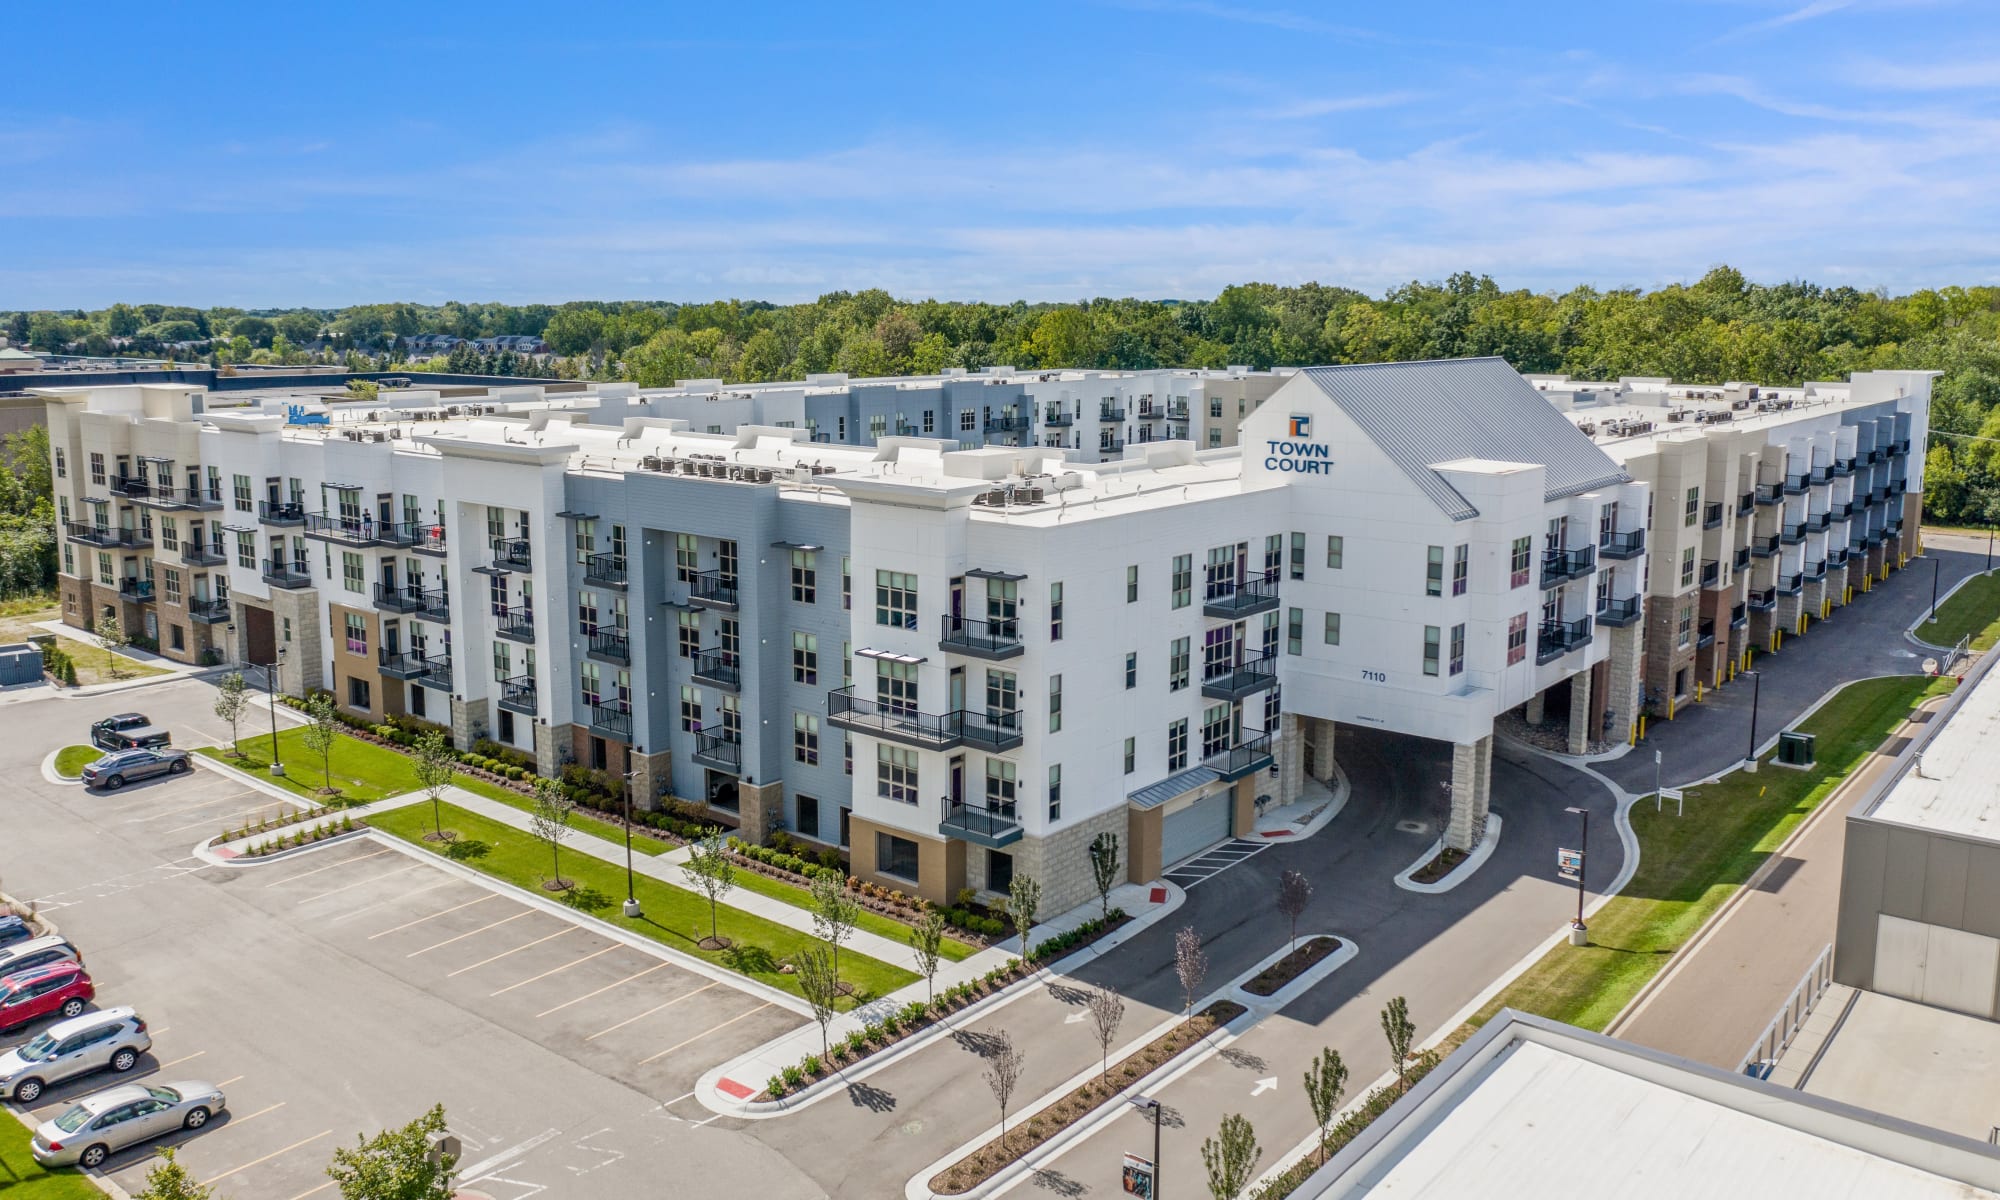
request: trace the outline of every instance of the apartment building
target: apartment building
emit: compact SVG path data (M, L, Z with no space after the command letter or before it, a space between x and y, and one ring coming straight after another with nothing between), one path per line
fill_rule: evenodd
M555 398L525 387L464 404L415 389L363 405L296 408L281 397L224 409L187 384L45 391L63 497L65 618L87 625L113 605L162 631L162 645L276 668L286 691L327 688L346 709L378 719L397 712L529 751L547 772L569 761L632 777L645 804L669 794L706 806L720 821L848 848L854 873L935 898L1004 887L1016 870L1038 877L1053 908L1088 895L1088 843L1117 831L1137 881L1252 824L1260 796L1284 802L1335 771L1338 725L1363 724L1453 744L1451 845L1467 848L1483 835L1494 717L1556 691L1629 709L1610 682L1638 674L1640 628L1597 629L1603 576L1619 604L1635 604L1647 561L1640 521L1651 491L1501 361L1468 361L1309 369L1287 375L1241 423L1242 447L1201 448L1194 439L1130 440L1107 462L1098 446L978 445L883 430L871 445L834 444L799 422L709 432L626 386ZM1074 415L1134 382L1069 381ZM156 584L158 597L132 598L125 582Z

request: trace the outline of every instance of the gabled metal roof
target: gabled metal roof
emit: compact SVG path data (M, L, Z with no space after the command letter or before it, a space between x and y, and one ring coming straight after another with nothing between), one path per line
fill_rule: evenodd
M1315 367L1303 371L1439 508L1455 521L1477 517L1478 511L1431 466L1467 458L1545 465L1545 499L1559 499L1630 481L1631 476L1565 417L1546 398L1499 357Z
M1174 774L1160 781L1137 790L1128 795L1128 802L1134 807L1142 810L1156 808L1178 797L1220 779L1221 775L1210 767L1198 766Z

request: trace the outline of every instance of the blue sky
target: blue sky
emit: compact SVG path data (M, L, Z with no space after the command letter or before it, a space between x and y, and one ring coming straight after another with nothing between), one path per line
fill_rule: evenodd
M257 306L377 301L765 298L782 302L877 285L905 297L1055 300L1095 296L1204 297L1240 280L1338 282L1370 291L1470 268L1517 287L1661 285L1727 261L1759 280L1794 278L1895 290L2000 279L2000 7L1991 0L1540 0L1266 5L1235 0L1103 0L1063 4L593 4L92 5L89 24L15 26L0 114L0 309L146 301Z

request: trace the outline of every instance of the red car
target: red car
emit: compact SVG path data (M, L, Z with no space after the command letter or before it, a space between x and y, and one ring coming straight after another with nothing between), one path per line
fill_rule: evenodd
M17 972L0 979L0 1031L9 1030L46 1017L73 1018L83 1013L87 1004L94 999L94 985L79 962L59 961Z

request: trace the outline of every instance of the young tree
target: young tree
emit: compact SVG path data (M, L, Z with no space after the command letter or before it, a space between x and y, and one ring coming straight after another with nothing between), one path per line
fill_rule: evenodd
M711 912L711 935L700 943L703 949L716 950L727 948L729 940L720 938L717 926L717 904L734 886L735 870L719 827L710 826L704 836L690 845L690 856L681 868L689 885L709 898Z
M1206 975L1209 965L1208 959L1202 948L1200 936L1192 926L1186 926L1175 934L1175 970L1184 992L1184 1022L1191 1018L1192 1004L1196 992Z
M1310 1063L1304 1077L1304 1089L1315 1118L1320 1144L1320 1164L1324 1164L1328 1156L1328 1129L1339 1106L1348 1078L1348 1071L1339 1053L1330 1047L1323 1049L1317 1058Z
M117 614L113 612L99 618L93 631L106 651L106 669L113 679L123 678L125 672L122 658L117 652L130 645L130 638Z
M1398 1076L1398 1093L1402 1093L1405 1087L1407 1061L1415 1033L1415 1027L1408 1014L1408 1006L1405 997L1397 996L1388 1002L1381 1014L1381 1023Z
M907 935L917 964L927 983L927 1000L934 1000L934 978L942 958L942 945L946 924L943 913L930 907Z
M823 1055L830 1056L829 1026L836 1013L836 1006L841 994L839 977L832 956L823 948L811 947L794 956L791 964L801 992L822 1032Z
M1123 1001L1119 995L1107 988L1100 987L1089 994L1086 1000L1086 1007L1093 1023L1094 1033L1100 1044L1101 1058L1101 1076L1108 1074L1108 1049L1115 1037L1124 1013Z
M1027 874L1015 874L1010 883L1007 907L1021 938L1021 958L1025 962L1030 960L1032 949L1031 935L1041 897L1041 886L1037 880Z
M133 1200L208 1200L213 1194L212 1188L205 1186L176 1161L176 1148L166 1147L159 1151L159 1160L149 1171L144 1189L133 1196Z
M1209 1187L1213 1200L1238 1200L1248 1182L1260 1153L1260 1148L1250 1122L1240 1114L1229 1114L1223 1118L1216 1136L1204 1139L1201 1149Z
M1312 885L1302 873L1286 869L1280 876L1276 899L1277 910L1289 920L1291 949L1296 950L1296 928L1298 920L1309 904L1313 891Z
M570 834L569 822L577 805L560 782L539 776L533 786L533 807L531 813L531 833L551 849L555 875L546 887L552 891L564 891L573 885L561 877L559 854L561 845Z
M248 706L247 684L241 673L231 673L218 681L213 713L231 728L230 756L241 757L241 752L237 745L239 738L239 726Z
M1108 920L1109 907L1108 896L1117 883L1117 873L1120 867L1120 848L1118 836L1108 831L1099 834L1091 844L1089 850L1095 886L1100 896L1102 915Z
M430 838L440 841L448 840L441 824L441 796L453 783L457 774L458 759L444 732L434 729L423 734L415 746L414 772L418 783L433 805L434 831Z
M444 1107L440 1104L401 1128L383 1131L371 1139L358 1136L355 1147L336 1149L326 1174L337 1184L342 1200L450 1200L454 1193L453 1177L458 1162L452 1155L433 1155L429 1138L446 1130Z
M829 944L834 968L837 976L839 946L852 935L860 914L859 904L847 893L844 878L835 871L823 871L811 883L812 917L816 934Z
M307 702L306 713L310 722L303 728L302 739L308 751L320 753L322 757L322 784L318 792L330 795L339 790L332 785L330 769L330 751L339 733L340 726L335 704L330 694L320 692L312 695Z
M1001 1145L1004 1152L1007 1137L1006 1120L1010 1101L1019 1083L1025 1057L1024 1052L1016 1047L1008 1033L1003 1030L992 1034L992 1047L986 1056L987 1064L983 1076L999 1106L1001 1115Z

